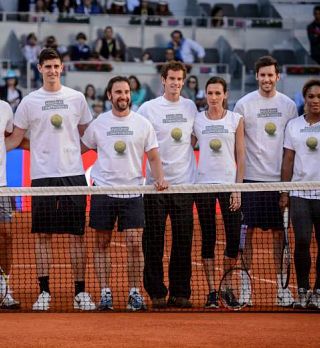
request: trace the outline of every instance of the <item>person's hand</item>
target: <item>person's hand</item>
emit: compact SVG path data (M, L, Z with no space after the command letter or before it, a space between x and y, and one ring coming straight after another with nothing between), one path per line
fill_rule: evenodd
M168 186L169 186L167 181L163 179L159 180L157 180L154 184L155 187L157 191L162 191L168 188Z
M283 213L284 209L289 206L289 193L287 192L281 192L280 195L279 204L281 212Z
M235 211L239 209L240 209L241 205L241 192L232 192L230 196L230 205L229 207L230 211Z

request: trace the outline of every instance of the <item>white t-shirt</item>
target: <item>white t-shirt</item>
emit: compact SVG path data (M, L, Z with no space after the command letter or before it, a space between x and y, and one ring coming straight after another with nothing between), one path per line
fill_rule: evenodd
M198 140L200 151L198 166L197 170L196 183L234 183L236 179L235 140L235 134L240 120L242 116L240 114L228 111L222 119L216 120L208 119L204 111L198 114L195 120L194 129L194 133ZM213 140L220 141L221 148L216 151L210 148L210 142Z
M161 159L166 180L171 184L186 184L195 182L196 164L193 149L191 145L191 135L193 131L194 122L197 111L195 104L190 100L182 97L176 102L171 102L162 96L141 104L138 112L147 118L151 123L155 129L159 145ZM180 140L175 140L171 135L173 129L178 128L178 132L181 136ZM150 184L154 182L150 172L150 168L148 164L147 169L147 183Z
M78 130L78 125L86 124L92 120L92 116L89 109L83 94L68 87L62 86L60 90L56 92L49 92L41 88L31 93L22 100L17 109L14 120L14 124L18 127L22 129L30 130L31 175L31 179L71 176L80 175L84 173L80 147L80 136ZM58 129L51 124L51 117L56 114L62 116L62 124Z
M91 175L96 185L106 186L129 185L143 185L142 164L144 153L158 147L158 145L155 132L150 122L140 115L132 111L125 117L117 117L110 111L102 114L89 125L82 138L82 142L89 148L97 149L98 156L91 171ZM118 141L124 142L125 146L125 151L118 153L115 148Z
M283 150L284 131L287 123L290 119L298 116L295 103L289 98L282 93L276 92L276 95L270 98L263 97L258 91L254 91L241 98L236 104L234 110L244 116L245 140L246 149L245 170L245 179L259 181L280 181L280 175ZM270 135L266 132L265 127L267 123L271 123L273 128L276 127L274 134Z
M6 186L7 184L6 171L6 157L5 136L5 132L11 133L13 129L13 114L12 110L10 106L7 102L0 100L0 186Z
M303 115L290 121L287 126L285 133L284 148L286 148L295 151L293 174L292 181L302 182L305 181L320 181L320 172L319 168L320 160L320 122L310 125L305 119ZM290 195L311 199L320 199L320 191L292 191ZM308 147L307 140L311 137L316 138L318 143L315 149Z

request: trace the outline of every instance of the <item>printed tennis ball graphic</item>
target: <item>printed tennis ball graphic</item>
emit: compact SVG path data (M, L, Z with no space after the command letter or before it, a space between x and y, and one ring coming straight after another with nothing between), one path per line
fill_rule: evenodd
M271 135L271 136L275 134L276 130L276 125L274 124L275 123L269 122L265 124L265 132L270 135Z
M117 141L116 143L115 141L114 147L115 151L120 154L123 154L126 149L126 143L123 141Z
M218 139L212 139L209 144L210 148L214 151L219 151L222 145L221 141Z
M172 129L171 133L171 137L176 141L180 141L180 140L182 136L182 130L179 128L176 128Z
M306 145L312 150L315 150L317 148L318 142L317 138L313 137L309 137L306 141Z
M56 128L60 128L62 124L63 119L61 115L56 114L52 116L51 117L51 124Z

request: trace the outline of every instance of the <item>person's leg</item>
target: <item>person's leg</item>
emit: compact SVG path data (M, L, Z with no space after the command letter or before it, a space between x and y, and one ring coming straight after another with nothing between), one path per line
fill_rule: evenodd
M162 299L166 297L168 291L164 283L163 263L164 245L164 238L167 214L166 209L166 202L169 196L160 194L161 195L145 195L144 198L145 220L145 226L142 237L144 260L144 286L151 299Z
M294 258L298 290L298 297L294 304L294 308L305 308L309 299L309 290L310 288L309 277L311 266L310 246L313 228L310 204L309 200L297 197L290 197L290 211L295 239L295 243Z
M317 245L317 249L316 268L316 277L315 282L314 289L320 289L320 200L314 199L316 200L312 200L311 204L312 210L312 218L314 226Z
M191 292L191 255L193 231L193 194L189 194L174 194L170 195L170 210L169 212L171 221L172 233L172 244L169 271L169 287L170 297L169 301L170 305L176 305L180 307L191 307L191 302L187 300L190 298ZM181 306L179 304L181 298Z
M204 268L206 278L209 290L205 307L215 308L218 306L217 302L217 298L216 289L214 281L215 269L214 255L216 240L216 223L215 219L216 199L215 195L211 193L200 193L195 195L195 201L198 213L201 230L202 239L201 248L202 263Z

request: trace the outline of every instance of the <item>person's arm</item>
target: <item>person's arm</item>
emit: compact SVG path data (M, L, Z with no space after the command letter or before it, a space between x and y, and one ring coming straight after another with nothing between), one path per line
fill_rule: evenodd
M244 130L244 126L243 117L241 117L238 124L235 135L235 156L237 169L236 170L236 183L242 183L244 176L245 157L245 153ZM232 192L230 198L230 205L229 209L232 211L238 210L241 206L241 192Z
M291 181L293 175L293 171L295 155L295 151L290 149L284 148L284 152L283 157L281 169L281 181L286 182ZM289 205L289 192L285 191L281 191L283 192L280 192L280 199L279 203L281 210L282 210Z
M192 134L191 137L191 145L194 149L197 143L197 141L198 141L196 136Z
M81 139L80 143L81 149L81 154L83 154L91 150L90 148L85 145L82 141Z
M205 55L205 51L203 47L200 44L193 40L189 40L188 43L189 43L192 50L195 51L198 58L199 62L203 62L203 59Z
M22 141L23 141L25 133L26 133L26 129L18 128L20 127L15 127L11 135L5 138L5 140L6 150L9 151L17 147L21 144L23 145Z
M82 137L84 133L88 126L89 126L90 122L89 123L81 124L78 125L78 129L80 136L81 137Z
M167 188L168 188L168 184L165 180L162 166L158 150L158 148L154 148L146 152L147 157L150 165L152 175L155 180L155 188L159 191L161 191Z

